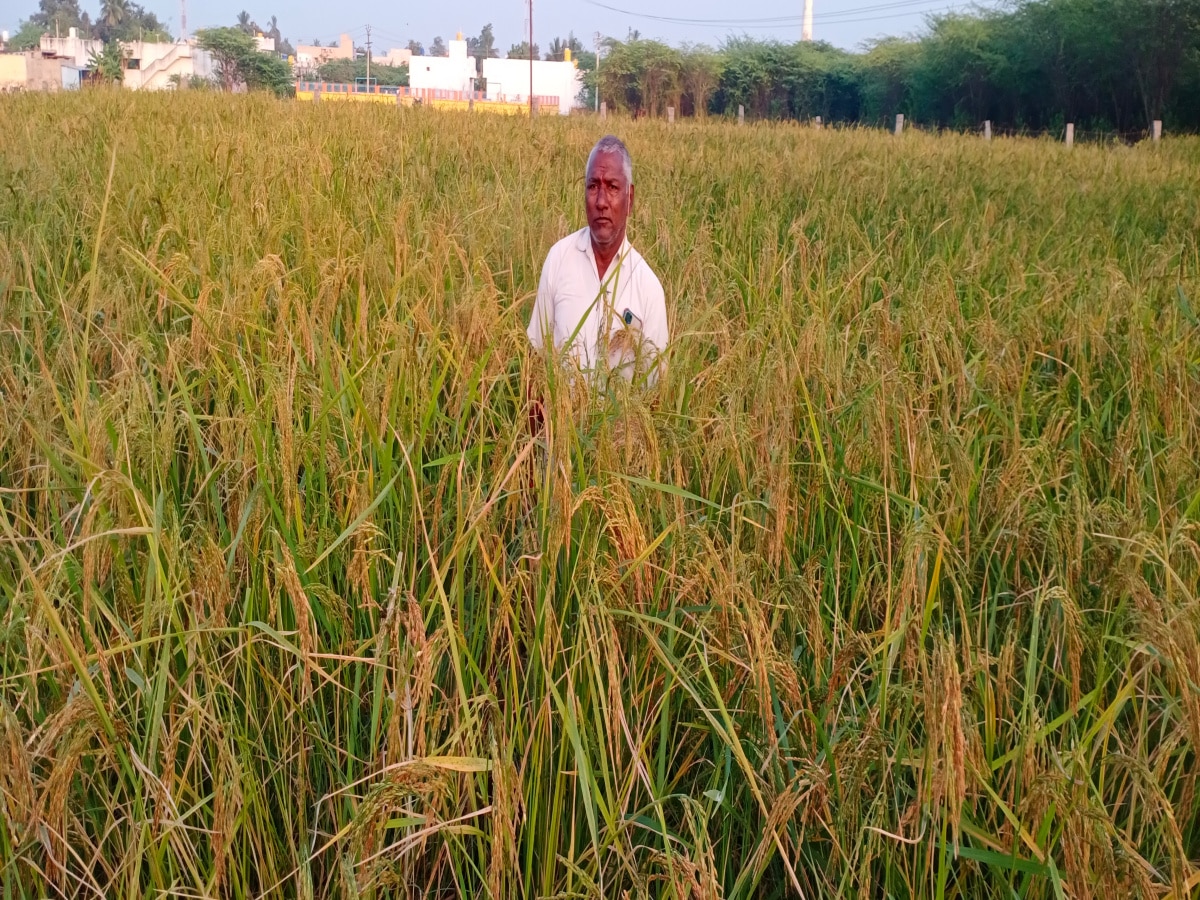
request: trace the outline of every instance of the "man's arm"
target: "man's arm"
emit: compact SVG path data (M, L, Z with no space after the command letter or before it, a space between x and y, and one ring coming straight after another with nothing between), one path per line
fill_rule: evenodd
M551 346L554 342L554 301L552 284L553 276L551 271L555 262L552 254L546 259L541 272L538 291L527 329L527 334L531 344L535 349L540 350L547 347L547 337Z
M551 346L554 342L554 301L552 285L553 252L546 259L541 272L538 291L527 329L527 335L533 348L539 351L545 349L548 340ZM528 421L529 433L533 436L540 434L544 421L544 411L541 397L532 394L527 383Z

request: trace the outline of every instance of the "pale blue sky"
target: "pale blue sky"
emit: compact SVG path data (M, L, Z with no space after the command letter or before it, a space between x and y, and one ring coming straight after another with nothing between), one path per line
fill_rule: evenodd
M275 14L283 34L293 42L332 41L343 31L353 34L357 43L365 41L365 24L372 24L375 47L403 46L412 37L428 46L437 34L450 39L458 29L471 36L490 20L502 53L522 38L528 17L525 0L435 0L423 3L387 3L376 0L341 0L335 3L310 0L188 0L188 29L233 23L238 12L245 8L261 24ZM639 13L618 12L581 0L534 0L534 37L543 50L553 37L573 32L590 47L595 31L623 39L631 26L645 37L661 38L675 45L684 41L716 45L733 33L791 41L799 38L802 1L784 3L777 0L739 0L735 4L713 0L596 0L609 7ZM814 37L850 49L873 37L911 33L922 29L926 13L968 5L960 0L814 0ZM0 0L0 28L12 30L37 7L37 0ZM142 4L167 22L173 33L179 31L179 0L141 0ZM81 0L81 5L96 17L100 0ZM662 20L669 19L723 20L709 25ZM792 16L791 21L762 22Z

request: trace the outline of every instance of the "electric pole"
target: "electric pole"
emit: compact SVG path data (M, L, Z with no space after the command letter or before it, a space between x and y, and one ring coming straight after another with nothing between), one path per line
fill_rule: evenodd
M366 46L367 50L366 65L367 92L371 93L371 87L370 72L372 49L371 34L371 27L368 23L366 27ZM806 1L811 3L811 0Z
M180 28L181 30L180 39L186 43L187 37L187 25L186 4L186 0L180 0L181 12L181 23Z
M803 11L802 41L811 41L813 28L813 0L804 0Z

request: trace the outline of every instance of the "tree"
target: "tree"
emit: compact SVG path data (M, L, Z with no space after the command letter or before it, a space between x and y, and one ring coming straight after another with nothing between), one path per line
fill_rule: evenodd
M573 58L577 58L580 53L584 51L583 45L571 31L566 39L556 37L552 42L545 56L547 61L563 61L565 57L565 51L570 50Z
M681 55L681 78L683 90L691 102L693 115L703 118L707 116L709 101L719 85L724 65L723 57L705 45L685 46Z
M530 59L531 57L528 40L511 46L507 54L507 58L514 59ZM537 59L539 55L539 46L534 42L532 50L532 58Z
M70 27L86 27L91 24L87 14L82 12L79 6L78 0L39 0L39 11L30 17L30 21L41 27L50 34L58 33L65 34Z
M430 48L430 55L438 57L443 57L448 56L448 52L446 44L441 36L436 36L433 41Z
M30 19L20 23L18 30L11 38L8 46L10 50L19 51L37 49L40 45L41 36L46 33L45 27Z
M200 48L210 52L217 64L218 75L224 90L232 91L238 86L244 84L248 90L268 89L280 97L289 93L292 87L290 66L276 55L258 52L254 38L237 27L223 27L198 31L196 35Z
M128 0L101 0L101 14L100 23L114 30L129 18L130 12Z
M323 63L317 70L317 75L320 80L335 83L353 83L357 79L366 77L367 63L365 59L353 60L337 59ZM373 82L382 86L409 86L409 66L393 67L372 62L370 69L370 76Z
M124 75L124 57L119 43L115 41L109 41L103 44L100 51L93 51L89 58L89 66L98 80L110 83L122 83Z
M254 23L250 15L247 11L243 10L237 15L237 29L248 35L252 36L259 30L257 24Z
M492 24L488 23L482 28L479 37L467 37L467 47L469 55L481 60L498 56L498 52L496 48Z
M407 48L413 56L421 56L425 55L425 51L423 45L414 39L410 39L407 45Z

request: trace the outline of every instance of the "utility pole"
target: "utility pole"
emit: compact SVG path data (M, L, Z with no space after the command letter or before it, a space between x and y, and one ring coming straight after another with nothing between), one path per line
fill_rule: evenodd
M802 40L807 42L812 40L813 24L813 0L804 0L803 11L803 17Z
M598 114L600 101L599 96L600 87L599 76L600 72L601 44L601 37L600 32L596 31L594 36L596 53L595 60L595 110Z
M530 62L529 89L529 100L531 123L532 123L534 114L533 83L533 58L534 54L533 33L533 0L529 0L529 41L528 45Z
M186 42L187 38L187 25L186 0L180 0L181 12L181 33L180 37L182 41Z
M370 69L372 52L371 31L371 27L369 23L366 27L366 46L367 50L366 67L366 86L369 94L371 90Z

